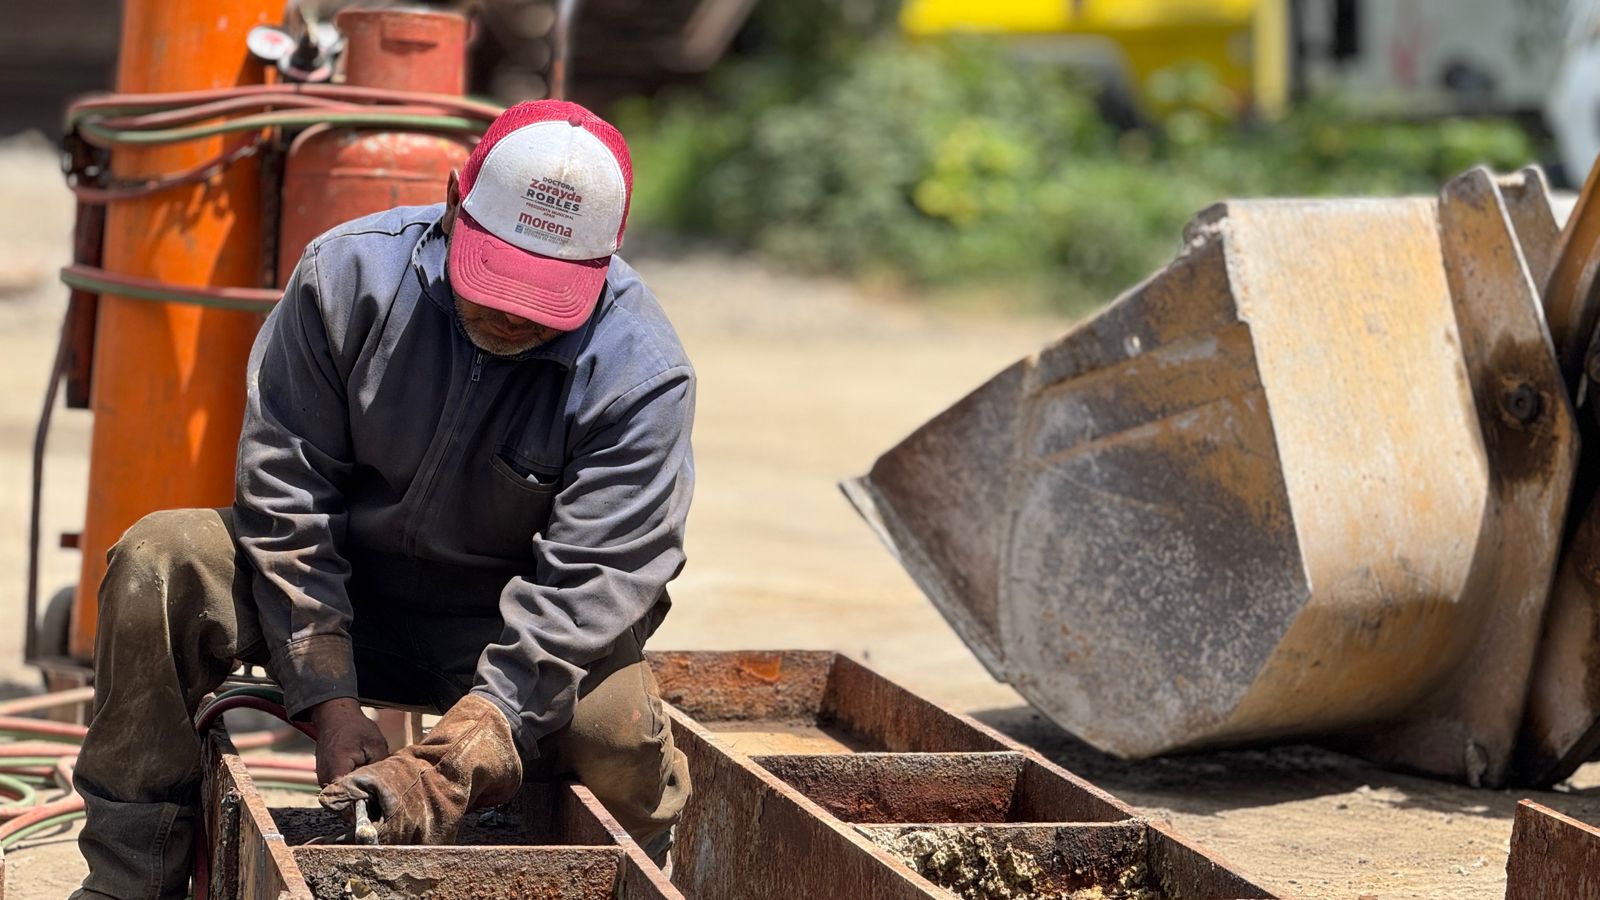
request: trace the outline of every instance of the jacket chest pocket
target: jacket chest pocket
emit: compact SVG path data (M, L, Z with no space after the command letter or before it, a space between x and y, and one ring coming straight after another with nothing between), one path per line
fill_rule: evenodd
M523 457L503 445L491 455L487 475L478 479L472 503L477 524L466 532L468 551L511 560L526 559L531 555L531 540L547 526L555 498L561 487L561 471L554 467L528 464Z

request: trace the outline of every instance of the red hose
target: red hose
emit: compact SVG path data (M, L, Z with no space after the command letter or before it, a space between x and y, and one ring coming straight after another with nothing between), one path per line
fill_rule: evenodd
M65 746L59 742L41 742L24 742L0 744L0 768L6 768L5 760L10 758L25 757L48 757L75 756L79 753L76 747Z
M122 130L166 127L214 118L242 110L256 110L278 108L313 108L342 109L355 108L353 104L344 103L334 100L307 96L282 95L265 97L233 96L205 103L146 113L115 116L97 120L104 127Z
M69 122L85 111L110 108L117 109L132 106L144 106L156 111L241 97L305 96L324 99L385 104L422 104L444 108L488 121L496 117L502 110L494 105L470 100L456 95L438 94L353 86L304 84L245 85L220 89L177 92L115 94L96 95L74 102L68 109Z
M86 726L23 717L0 715L0 730L19 732L44 737L48 737L81 742L87 733Z
M279 718L314 741L317 735L314 726L309 723L291 721L283 705L259 697L244 695L236 695L211 703L200 714L195 723L197 733L204 734L215 722L221 714L232 709L247 708L269 713Z
M54 801L30 808L23 814L0 824L0 840L3 840L18 831L30 825L61 814L81 811L83 807L83 799L75 793Z

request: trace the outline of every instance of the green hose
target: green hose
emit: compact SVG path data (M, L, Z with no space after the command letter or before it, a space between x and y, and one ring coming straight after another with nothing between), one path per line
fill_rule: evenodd
M50 817L22 828L0 841L0 849L10 849L17 843L33 835L46 830L73 822L84 817L85 813L81 811L75 811Z
M350 127L399 127L424 131L442 131L480 133L487 128L488 122L470 117L389 113L376 111L331 111L265 113L235 118L213 123L165 129L139 130L120 130L108 128L88 120L79 123L79 128L86 135L106 144L141 145L173 143L203 138L231 132L250 131L279 126L293 127L326 124Z
M70 745L77 745L81 743L81 738L70 737L59 735L40 734L25 730L0 728L0 739L8 738L58 743Z
M65 268L60 274L61 281L70 287L98 294L109 294L143 300L191 304L215 308L265 313L272 309L275 303L243 299L198 296L191 293L181 294L94 278Z
M62 756L34 756L32 757L6 757L0 758L0 773L10 774L14 777L32 777L8 771L15 768L46 767L54 767ZM72 754L63 754L64 757Z
M0 792L13 795L11 799L0 803L0 809L7 809L22 806L32 806L37 796L35 788L26 782L14 776L4 774L0 774Z

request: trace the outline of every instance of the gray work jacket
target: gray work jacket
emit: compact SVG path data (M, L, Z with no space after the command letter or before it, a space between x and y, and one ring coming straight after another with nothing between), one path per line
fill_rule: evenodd
M674 331L652 294L629 266L614 258L596 311L584 326L512 359L479 351L462 331L447 280L441 205L399 208L349 222L316 239L307 249L255 343L247 369L248 400L239 449L235 511L240 547L255 570L254 593L272 662L292 715L330 698L357 696L349 630L355 609L378 615L387 604L502 618L502 636L481 654L474 689L504 709L524 751L571 719L579 680L627 628L655 629L669 604L663 587L682 569L684 525L694 483L690 440L696 376Z

